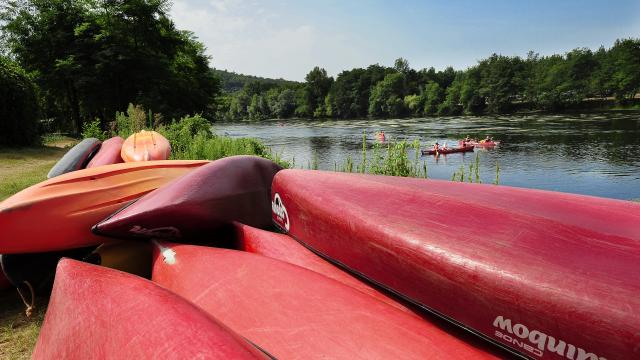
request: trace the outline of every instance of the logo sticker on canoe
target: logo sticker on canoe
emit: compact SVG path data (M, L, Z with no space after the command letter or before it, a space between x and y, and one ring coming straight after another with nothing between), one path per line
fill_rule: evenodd
M511 319L501 316L497 316L493 323L495 329L494 336L509 344L513 348L520 349L524 353L547 358L544 353L547 351L559 357L574 360L606 360L606 359L579 347L534 329L530 330L526 325L518 323L512 323Z
M290 228L290 222L288 214L279 194L275 193L272 203L273 218L276 224L283 229L288 232Z

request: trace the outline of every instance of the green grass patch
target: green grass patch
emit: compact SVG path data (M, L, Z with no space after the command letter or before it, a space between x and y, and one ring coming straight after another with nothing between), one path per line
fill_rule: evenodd
M0 359L29 359L37 340L38 336L44 317L48 300L47 298L37 298L36 302L37 306L31 318L27 318L24 313L25 307L20 298L15 290L11 289L12 290L0 291L0 325Z
M46 175L51 168L68 149L46 146L41 147L9 149L0 149L0 172L2 175L0 178L0 201L27 187L42 181L46 180Z

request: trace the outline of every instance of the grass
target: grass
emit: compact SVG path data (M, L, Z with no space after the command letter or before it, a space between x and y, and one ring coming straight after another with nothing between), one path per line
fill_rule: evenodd
M68 149L63 147L74 144L77 140L57 135L44 138L46 146L12 149L0 149L0 197L0 201L27 187L44 180L49 170ZM0 291L0 339L0 359L29 359L33 348L36 342L46 309L48 298L37 298L36 303L36 310L30 319L24 313L25 307L17 293L13 288L5 291Z
M0 292L0 326L0 359L29 359L36 342L44 317L48 300L47 298L37 298L36 302L37 306L31 318L27 318L24 313L25 307L14 289Z
M42 146L36 147L12 149L0 148L0 181L0 201L25 188L46 179L46 175L51 168L68 149L56 146ZM64 142L60 141L56 145L64 144Z

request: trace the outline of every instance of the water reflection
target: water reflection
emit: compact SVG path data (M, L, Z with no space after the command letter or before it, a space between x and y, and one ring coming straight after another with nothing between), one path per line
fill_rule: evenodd
M260 139L286 159L295 159L296 167L308 167L316 156L320 169L333 170L335 164L342 165L349 154L357 164L361 156L363 131L369 148L375 143L375 131L384 130L387 140L419 140L425 148L437 140L453 144L467 135L478 139L490 135L503 142L497 149L476 151L481 158L481 176L484 182L493 182L497 162L501 167L501 184L578 193L625 199L640 198L640 112L625 113L464 117L369 120L303 120L267 121L256 123L230 123L216 124L214 131L238 137L248 136ZM427 162L430 177L450 179L452 173L462 165L467 166L476 158L474 152L436 157L426 155L419 160Z

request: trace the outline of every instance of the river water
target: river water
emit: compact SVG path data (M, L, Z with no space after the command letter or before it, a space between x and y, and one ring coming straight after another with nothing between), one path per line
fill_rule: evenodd
M420 160L426 161L429 178L449 179L457 169L474 161L477 152L480 157L480 174L483 182L494 182L496 174L496 163L500 167L499 182L503 185L559 191L622 199L640 199L640 112L580 114L462 117L366 120L270 120L259 122L219 123L213 127L217 134L235 137L253 137L262 141L287 161L295 160L296 167L308 168L316 157L319 170L333 170L336 164L340 167L350 154L357 165L361 155L363 130L366 134L368 147L374 146L376 131L384 130L387 140L420 140L424 147L431 146L435 140L441 143L447 140L450 147L457 145L457 140L469 135L473 138L483 138L489 134L502 143L494 149L476 149L474 153L459 153L438 156L422 156Z

